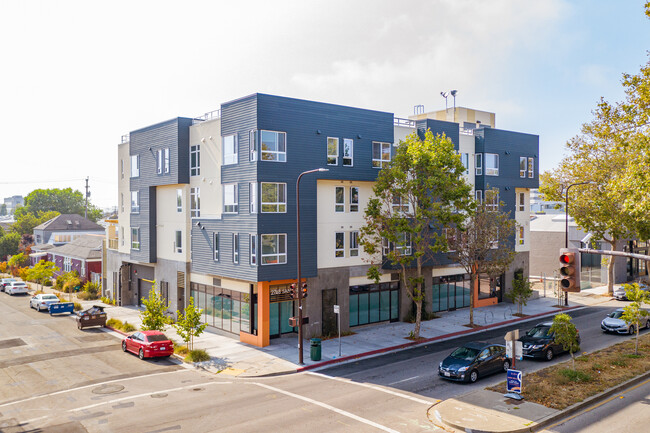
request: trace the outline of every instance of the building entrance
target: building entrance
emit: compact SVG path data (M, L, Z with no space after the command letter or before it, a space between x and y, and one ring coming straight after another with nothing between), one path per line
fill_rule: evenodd
M289 326L289 318L297 315L294 311L294 302L291 297L289 284L270 286L269 332L270 338L277 338L284 334L297 332L297 328Z

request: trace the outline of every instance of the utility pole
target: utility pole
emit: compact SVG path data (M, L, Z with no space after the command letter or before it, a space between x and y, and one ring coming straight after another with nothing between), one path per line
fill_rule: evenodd
M90 194L89 191L89 178L87 175L85 182L86 182L85 187L85 212L84 216L87 220L88 201L88 198Z

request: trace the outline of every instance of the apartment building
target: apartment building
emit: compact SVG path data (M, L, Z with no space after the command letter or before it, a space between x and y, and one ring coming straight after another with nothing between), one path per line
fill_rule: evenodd
M458 107L451 122L447 113L431 112L400 119L390 113L262 94L255 94L222 104L219 111L196 118L177 118L129 133L118 147L119 177L118 219L111 222L106 258L106 293L124 305L138 303L155 281L173 313L183 308L190 296L203 311L205 323L238 336L241 341L258 346L268 346L270 338L297 331L289 325L289 318L297 315L296 306L289 293L289 285L297 279L296 182L300 173L321 167L329 170L305 175L300 182L301 274L309 286L303 312L310 320L303 328L306 337L331 334L337 329L333 306L340 305L342 330L378 322L404 320L412 306L393 271L385 269L379 285L365 277L370 262L358 245L358 234L377 173L390 162L396 144L414 130L423 133L427 128L451 138L462 157L479 200L487 188L499 188L499 198L521 226L513 243L518 255L510 270L497 281L482 279L475 291L470 290L467 274L442 254L434 267L427 269L427 311L438 311L466 307L473 295L478 306L500 302L516 271L528 274L530 189L538 187L538 136L495 129L494 114Z

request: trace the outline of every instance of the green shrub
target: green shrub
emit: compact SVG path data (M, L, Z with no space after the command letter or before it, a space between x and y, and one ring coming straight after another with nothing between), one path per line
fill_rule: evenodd
M83 309L82 305L80 303L76 302L74 302L74 311L79 311Z
M106 325L112 328L119 329L123 326L123 324L121 320L113 318L111 318L107 320Z
M49 287L53 286L53 284L52 280L48 278L49 279L46 279L43 283L44 286Z
M571 381L576 382L590 382L593 378L588 374L579 370L568 369L561 369L558 373L565 378Z
M83 287L83 292L88 294L88 299L98 299L101 292L101 284L93 282L87 282Z
M77 298L81 300L87 300L92 299L90 294L87 292L80 292L77 294Z
M184 345L177 345L175 342L174 347L174 353L183 356L187 355L189 353L189 349Z
M190 351L184 359L185 362L200 362L209 361L211 358L204 349L196 349L191 351Z
M137 328L133 325L125 321L123 325L122 326L122 331L127 332L127 333L136 331Z

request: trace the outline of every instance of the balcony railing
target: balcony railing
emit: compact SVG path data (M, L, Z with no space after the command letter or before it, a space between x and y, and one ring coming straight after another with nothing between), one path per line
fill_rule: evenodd
M394 126L398 126L414 128L416 127L416 122L413 120L402 118L394 117Z
M113 250L117 250L118 248L118 241L120 241L116 238L112 239L109 239L108 242L108 248Z
M221 110L219 109L209 112L208 112L200 116L196 117L192 119L194 124L205 121L216 119L221 117Z
M126 143L130 141L130 133L129 135L128 133L121 136L121 143Z

